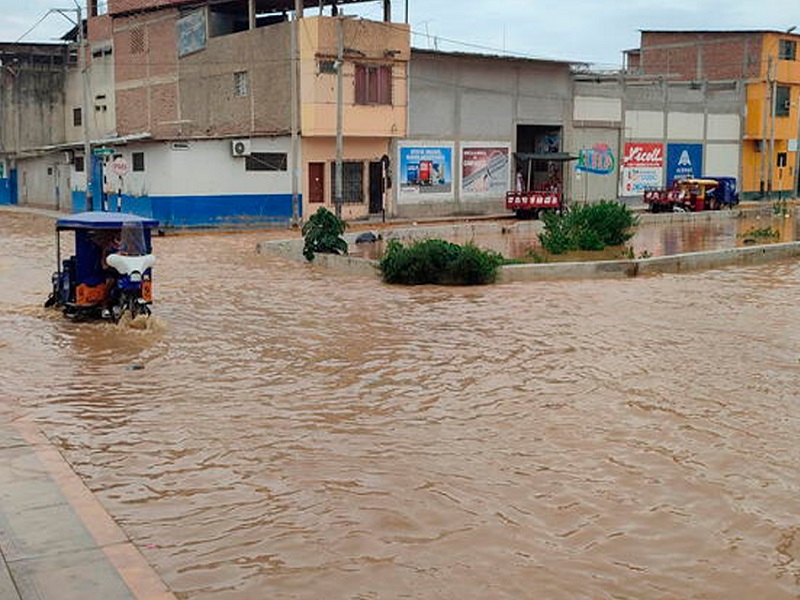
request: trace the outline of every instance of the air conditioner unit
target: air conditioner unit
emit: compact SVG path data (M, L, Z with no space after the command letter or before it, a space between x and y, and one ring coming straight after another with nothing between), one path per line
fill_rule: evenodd
M251 141L246 139L241 139L239 140L232 140L231 145L231 152L234 157L249 156L251 153Z

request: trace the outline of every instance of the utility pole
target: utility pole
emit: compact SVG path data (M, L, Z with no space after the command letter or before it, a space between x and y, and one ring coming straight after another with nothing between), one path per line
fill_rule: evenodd
M291 58L290 62L291 96L291 157L290 164L292 199L292 210L291 227L297 227L300 221L299 210L299 190L298 177L301 170L299 162L299 95L298 91L299 77L299 24L303 14L303 0L295 0L294 18L291 24Z
M82 13L78 0L75 0L77 15L78 38L79 48L79 67L82 73L82 116L84 152L84 170L86 185L86 207L88 211L94 210L92 189L93 159L90 136L89 117L89 93L90 87L87 50L87 41L84 35Z
M770 56L771 75L770 94L770 117L771 121L770 132L770 138L768 176L768 197L772 199L774 184L773 180L774 176L775 147L776 125L776 95L777 79L775 71L777 66Z
M344 48L344 16L340 14L337 18L338 29L337 42L337 108L336 131L336 150L334 203L335 213L338 218L342 217L343 189L343 87L343 70Z
M83 135L84 157L84 171L86 183L86 210L93 211L92 187L92 154L89 123L90 85L88 62L88 43L84 35L82 10L78 0L74 0L76 9L50 9L49 13L59 13L71 22L73 21L66 13L75 11L78 39L78 63L81 74L82 102L81 111L81 119Z
M770 80L772 69L772 58L771 54L768 58L767 70L765 80L764 93L765 99L763 108L761 150L761 191L762 195L766 194L767 184L768 179L767 174L768 163L767 154L768 119L770 110L769 105L769 98L771 94Z

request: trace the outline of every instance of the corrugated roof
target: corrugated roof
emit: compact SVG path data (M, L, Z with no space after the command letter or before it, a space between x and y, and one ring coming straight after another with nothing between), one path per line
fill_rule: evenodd
M510 62L541 63L548 63L569 66L587 64L581 61L570 61L555 59L529 57L510 55L463 52L447 51L416 48L411 48L412 54L425 54L433 56L439 55L444 56L449 56L480 60L498 60Z

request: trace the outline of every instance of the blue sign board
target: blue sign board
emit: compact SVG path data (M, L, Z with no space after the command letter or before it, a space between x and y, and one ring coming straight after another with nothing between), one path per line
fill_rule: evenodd
M703 145L698 143L696 144L668 144L667 149L667 184L670 185L677 179L690 178L698 178L702 177L703 169L702 161L703 157Z

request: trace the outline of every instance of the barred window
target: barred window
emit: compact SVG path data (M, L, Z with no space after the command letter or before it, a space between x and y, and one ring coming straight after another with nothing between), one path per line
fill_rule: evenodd
M234 72L234 95L238 97L244 97L249 95L249 79L247 71L243 71L239 72Z
M287 171L287 153L252 152L251 154L245 157L245 171Z
M343 178L342 179L342 203L364 203L364 166L362 162L343 162L342 167ZM331 187L333 199L335 203L336 177L336 164L331 162Z

